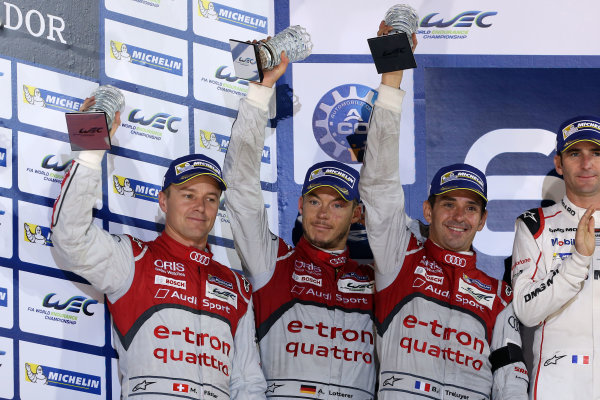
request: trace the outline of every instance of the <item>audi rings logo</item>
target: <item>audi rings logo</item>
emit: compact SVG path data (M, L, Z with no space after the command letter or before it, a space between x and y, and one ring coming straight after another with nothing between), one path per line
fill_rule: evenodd
M194 252L190 253L190 259L191 259L203 265L208 265L210 260L210 257L206 255L197 252Z
M346 257L339 257L337 258L333 258L329 260L329 263L332 265L341 265L345 263L346 261Z
M466 259L450 254L446 254L444 260L449 264L451 264L460 267L465 267L466 265Z

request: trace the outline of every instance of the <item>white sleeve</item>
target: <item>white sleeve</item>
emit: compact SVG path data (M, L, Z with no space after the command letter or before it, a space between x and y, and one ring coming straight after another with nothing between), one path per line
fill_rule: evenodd
M523 361L515 361L496 369L493 374L492 397L493 400L527 400L528 378L526 367ZM511 354L522 358L521 339L518 322L514 314L512 303L509 303L497 317L495 322L490 350L492 352L502 348L507 348L511 343Z
M399 174L399 157L400 113L401 105L405 92L382 84L379 88L379 92L371 120L367 137L367 143L359 185L361 199L365 206L366 214L366 227L369 243L374 256L378 290L384 289L385 283L391 283L395 275L399 272L410 237L410 231L408 227L412 221L405 213L404 202L404 194Z
M133 273L135 265L132 252L130 240L123 236L114 236L93 224L92 211L93 205L100 194L101 182L101 172L99 166L99 161L96 157L98 165L92 164L89 168L85 160L74 161L62 184L61 191L55 203L51 222L52 230L53 252L58 258L60 266L81 276L87 280L96 288L109 296L116 293L128 284Z
M223 172L227 187L225 194L225 205L231 225L235 247L241 260L244 271L249 278L255 290L260 289L268 280L274 271L279 243L278 237L270 232L260 182L260 167L268 116L268 103L275 90L271 88L250 84L247 98L241 100L237 118L233 125L229 144L224 164Z
M261 367L255 330L255 326L253 308L253 302L250 298L247 311L239 322L234 340L235 353L232 363L232 372L230 386L231 400L244 400L265 399L266 395L267 385Z

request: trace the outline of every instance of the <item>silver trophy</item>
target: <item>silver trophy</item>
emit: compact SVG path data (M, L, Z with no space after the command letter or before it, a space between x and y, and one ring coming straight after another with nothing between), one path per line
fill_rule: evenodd
M116 112L123 110L125 103L125 98L121 91L115 87L110 85L98 86L91 95L95 97L95 104L83 112L69 113L66 114L67 126L72 150L78 151L83 150L105 150L110 149L110 131Z
M270 70L281 63L281 52L284 51L291 62L301 61L310 55L313 47L310 35L305 28L298 25L294 25L285 29L266 42L251 43L234 40L230 40L231 52L237 77L248 80L258 80L262 81L262 72L265 70Z
M123 110L125 103L125 97L119 89L110 85L104 85L98 87L92 94L95 98L95 104L89 108L86 112L104 112L106 115L107 124L110 130L116 112Z
M416 62L412 51L413 45L412 35L417 32L418 26L418 16L416 10L410 6L405 4L396 4L389 9L384 18L385 23L394 28L389 34L373 38L367 39L378 73L384 73L413 68L416 68Z
M412 38L412 34L417 32L418 26L418 16L416 10L407 4L396 4L389 9L386 14L384 19L386 24L395 28L389 34L404 32L408 37L411 48L413 45Z

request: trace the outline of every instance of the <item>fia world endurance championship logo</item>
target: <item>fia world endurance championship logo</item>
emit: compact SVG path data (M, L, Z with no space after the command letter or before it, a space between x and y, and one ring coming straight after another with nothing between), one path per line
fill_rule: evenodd
M358 84L345 84L329 90L318 102L313 115L312 127L315 138L323 151L336 160L346 163L358 163L361 159L361 154L364 150L369 121L377 93L370 87Z

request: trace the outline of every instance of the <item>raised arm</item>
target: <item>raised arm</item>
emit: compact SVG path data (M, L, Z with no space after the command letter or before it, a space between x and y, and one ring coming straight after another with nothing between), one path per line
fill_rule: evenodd
M130 241L124 236L114 236L93 224L92 209L95 202L100 196L101 180L101 162L105 151L82 151L72 164L62 184L60 193L55 202L51 222L54 251L60 260L58 265L83 277L99 290L109 295L117 293L125 283L133 270L134 264ZM118 113L111 129L113 133L120 122ZM93 98L86 100L82 109L86 109L93 102Z
M235 246L245 272L249 277L256 291L265 284L274 270L279 244L278 237L270 232L260 184L260 171L262 151L264 146L265 130L267 124L269 103L274 93L273 84L285 71L289 59L282 54L283 62L273 70L265 72L262 84L250 83L247 97L241 100L237 118L233 125L229 144L224 164L223 173L228 186L225 196L225 204L231 224Z
M551 266L545 265L544 258L542 251L534 237L532 232L525 222L525 214L518 218L516 224L516 232L513 250L513 262L519 264L512 270L512 280L514 292L514 306L516 315L524 325L531 326L538 325L551 315L558 311L576 296L580 292L587 277L595 244L594 239L594 226L593 209L588 209L579 222L575 239L575 249L571 255ZM537 214L536 210L530 210L530 213L536 212L538 221L542 216Z

